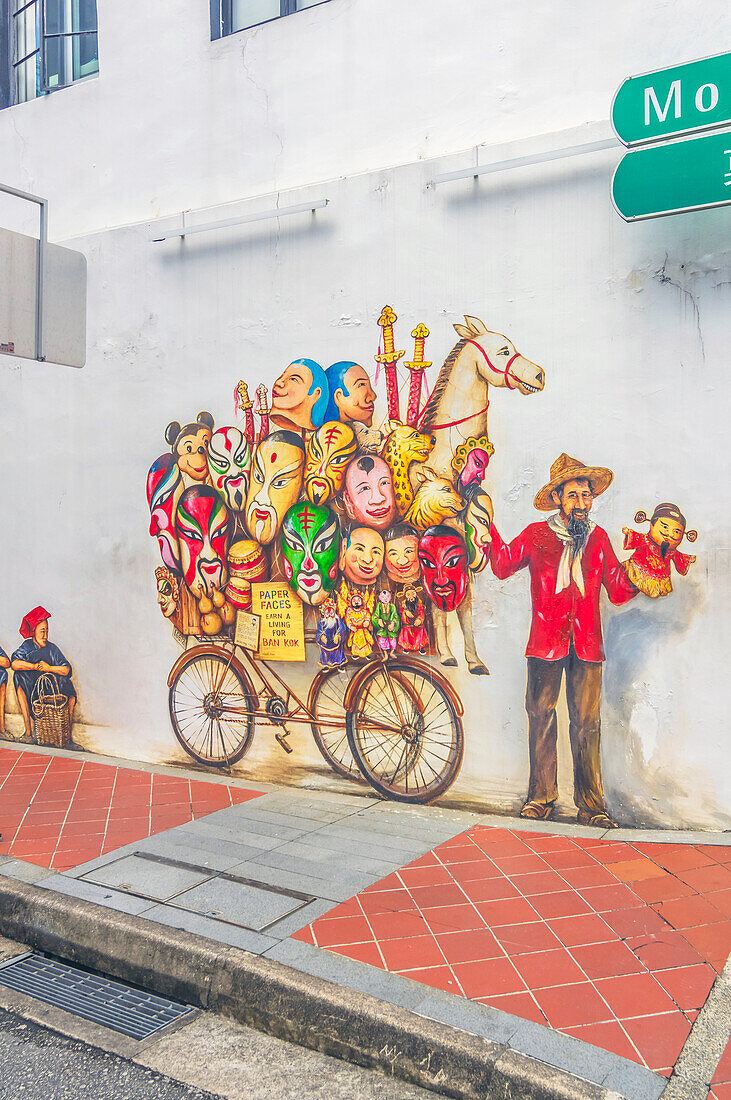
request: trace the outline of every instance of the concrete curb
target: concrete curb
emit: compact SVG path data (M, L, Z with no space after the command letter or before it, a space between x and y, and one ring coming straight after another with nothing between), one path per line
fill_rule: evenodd
M487 1095L507 1100L619 1100L619 1095L501 1045L304 973L272 960L133 916L0 876L0 933L36 949L225 1016L285 1040L391 1075L457 1100L481 1100Z

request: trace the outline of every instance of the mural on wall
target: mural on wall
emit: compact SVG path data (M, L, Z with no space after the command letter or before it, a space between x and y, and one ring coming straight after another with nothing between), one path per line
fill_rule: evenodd
M475 646L472 623L473 587L488 564L500 580L527 567L534 616L526 653L530 775L522 817L546 820L557 802L557 700L565 678L575 782L574 797L580 822L605 828L614 825L603 799L600 750L600 713L603 652L600 601L602 586L613 604L670 593L670 563L683 575L695 559L678 551L681 540L696 538L676 505L658 505L646 535L624 528L628 561L620 564L606 532L588 517L594 500L610 487L613 472L562 453L533 503L549 516L506 543L495 526L493 503L485 485L493 450L487 427L492 389L536 396L546 385L545 370L519 353L510 340L467 315L430 393L423 398L428 327L416 324L412 359L395 346L396 311L386 305L378 318L380 337L374 380L358 362L343 360L325 369L312 358L294 358L271 387L257 386L255 403L243 381L235 387L236 423L217 426L207 411L185 426L173 420L163 435L171 450L153 461L146 481L151 533L158 541L162 563L155 571L159 606L184 650L169 675L169 710L175 736L192 758L206 765L230 767L251 747L257 721L274 727L276 740L289 753L289 727L308 726L323 757L338 775L368 781L384 798L429 803L447 791L459 773L464 749L463 704L440 666L458 665L448 641L450 616L462 632L466 667L475 677L489 673ZM280 664L303 652L311 680L307 692L293 688ZM376 423L376 388L382 371L388 414Z

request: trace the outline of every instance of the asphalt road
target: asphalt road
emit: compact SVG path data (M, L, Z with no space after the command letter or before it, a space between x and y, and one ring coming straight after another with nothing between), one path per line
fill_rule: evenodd
M0 1100L240 1100L430 1100L432 1093L273 1038L208 1013L199 1013L189 1024L165 1034L143 1048L133 1061L110 1053L0 1008ZM33 1014L44 1008L36 1002Z

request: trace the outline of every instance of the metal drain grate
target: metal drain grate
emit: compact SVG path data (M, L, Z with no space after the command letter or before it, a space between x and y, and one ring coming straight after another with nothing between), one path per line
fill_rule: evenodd
M135 1039L142 1040L173 1022L194 1011L191 1007L135 988L124 983L36 954L30 954L15 958L0 965L0 985L25 994Z

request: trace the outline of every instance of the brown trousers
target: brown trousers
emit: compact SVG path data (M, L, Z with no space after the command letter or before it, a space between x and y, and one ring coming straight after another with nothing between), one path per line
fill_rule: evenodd
M574 781L574 801L578 809L587 811L591 815L606 812L601 774L600 743L600 715L602 663L580 660L572 645L566 658L552 661L531 657L527 657L527 681L526 706L529 722L530 774L528 800L544 805L553 804L558 797L557 774L557 723L556 708L564 672L566 677L566 693L569 716L569 735L573 759Z

